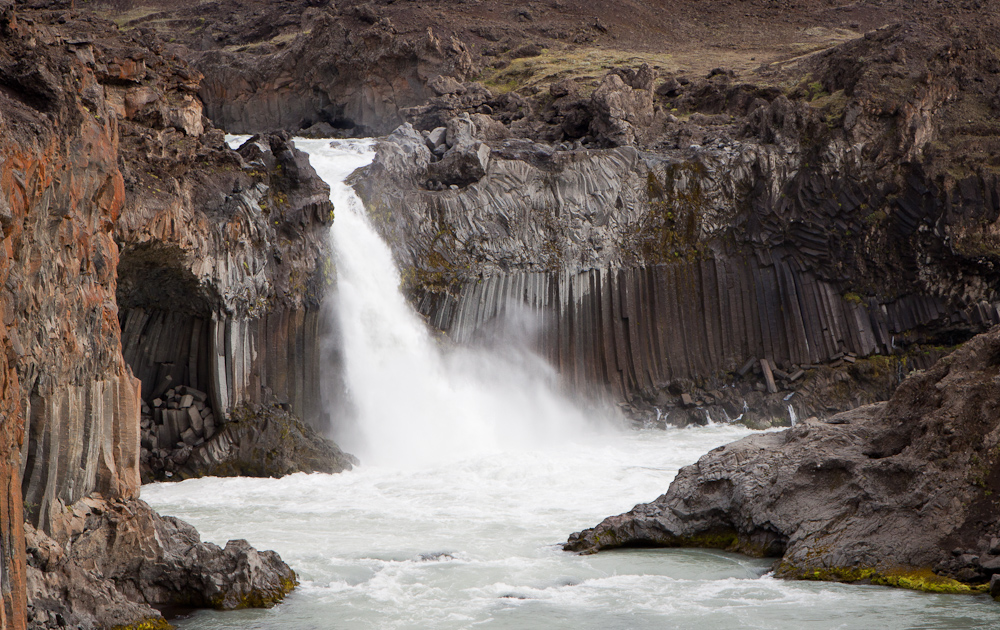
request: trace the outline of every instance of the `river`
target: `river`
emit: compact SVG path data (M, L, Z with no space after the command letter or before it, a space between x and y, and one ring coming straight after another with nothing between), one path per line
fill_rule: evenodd
M181 629L365 629L564 628L568 629L711 628L998 628L996 606L988 597L933 595L879 587L775 580L767 573L770 562L709 550L634 549L583 556L562 552L560 544L571 533L661 494L679 469L710 449L751 433L743 427L718 425L661 431L632 431L619 428L612 413L592 410L559 394L552 371L512 340L500 350L446 349L436 342L399 293L399 274L352 191L339 182L373 156L370 142L300 140L321 176L331 183L336 219L332 235L338 277L334 308L342 334L346 385L352 397L353 421L336 436L346 450L359 454L363 465L340 475L298 474L279 479L210 478L144 486L141 497L162 513L177 516L195 525L205 539L220 544L231 538L245 538L258 548L276 550L297 572L302 585L275 609L222 612L201 611L173 622Z

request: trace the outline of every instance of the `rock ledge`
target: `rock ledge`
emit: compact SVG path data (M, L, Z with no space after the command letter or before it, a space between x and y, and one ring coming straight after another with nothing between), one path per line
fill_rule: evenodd
M725 549L754 556L779 558L774 567L780 577L873 583L935 592L972 593L988 591L1000 596L1000 521L997 510L1000 493L1000 327L977 337L933 366L906 379L889 401L833 416L825 422L807 421L785 431L755 435L716 449L680 471L667 493L622 515L607 518L596 527L571 535L564 549L585 553L627 546L706 547Z

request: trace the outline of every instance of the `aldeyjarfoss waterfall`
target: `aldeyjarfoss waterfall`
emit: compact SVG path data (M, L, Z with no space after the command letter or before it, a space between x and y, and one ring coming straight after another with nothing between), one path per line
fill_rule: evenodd
M296 141L331 186L337 214L333 235L338 277L335 309L343 335L346 379L357 414L352 432L337 436L343 447L361 457L362 466L341 475L298 474L280 479L210 478L143 487L142 497L158 511L188 520L212 543L245 537L256 547L276 550L297 572L302 585L274 609L199 613L173 621L180 629L365 629L564 628L568 629L709 628L997 628L996 606L986 597L935 595L879 587L775 580L767 574L769 562L716 551L634 548L581 557L560 550L567 535L662 494L677 471L711 449L751 433L743 427L718 425L661 431L623 431L554 393L553 376L544 364L517 350L488 355L470 350L442 351L398 292L399 277L387 248L369 226L363 208L342 180L373 158L370 142Z

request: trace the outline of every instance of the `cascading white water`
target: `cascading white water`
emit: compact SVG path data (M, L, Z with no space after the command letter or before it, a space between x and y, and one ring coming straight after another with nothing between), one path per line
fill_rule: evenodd
M559 431L582 420L578 410L565 411L553 391L515 374L539 374L538 365L518 373L502 358L442 354L395 290L398 280L386 248L364 224L364 214L342 187L334 189L338 226L361 223L337 233L341 325L344 329L350 386L363 419L364 437L375 446L358 469L337 475L297 474L278 479L209 478L143 486L142 497L162 513L179 516L195 525L206 540L221 544L232 538L245 538L260 549L275 549L297 572L302 585L280 605L269 610L203 611L174 623L182 630L402 629L463 630L468 628L593 630L775 628L793 630L870 627L891 629L996 627L995 605L991 600L817 582L788 582L761 576L769 562L700 549L634 549L583 556L562 552L558 545L571 533L662 494L678 469L713 448L751 433L743 426L722 424L678 430L615 433L598 442L567 444ZM311 152L316 169L333 185L371 157L368 143L339 143L339 157L326 141L296 141ZM506 365L496 384L485 382L494 364ZM557 420L548 425L538 410L554 412ZM520 444L553 446L547 450L511 448ZM428 459L420 466L412 466L414 454ZM527 413L522 417L504 418L503 413Z
M389 249L371 225L361 201L343 181L353 170L370 162L375 157L371 141L297 141L297 146L308 152L314 168L330 185L336 215L332 235L337 273L335 309L341 335L345 379L356 414L356 432L338 436L343 447L371 463L427 463L524 446L535 448L563 442L593 423L586 412L557 393L554 373L543 361L527 352L508 354L463 348L443 349L430 335L426 325L399 292L400 276ZM395 208L392 212L406 212L406 208Z
M791 426L796 426L798 422L797 414L792 404L788 404L788 408L790 423Z

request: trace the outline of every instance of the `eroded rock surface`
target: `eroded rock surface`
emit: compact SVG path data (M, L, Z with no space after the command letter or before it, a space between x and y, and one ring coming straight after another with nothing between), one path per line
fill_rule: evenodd
M727 549L757 556L775 557L778 576L849 581L866 580L905 587L954 592L982 590L1000 570L1000 524L997 506L1000 475L1000 328L974 338L930 369L906 378L889 401L831 417L827 422L811 421L782 432L757 435L717 448L680 472L665 495L571 536L564 548L587 553L623 546L697 546Z
M55 525L51 536L27 526L29 623L36 628L133 626L142 621L163 624L159 609L178 607L205 607L223 610L273 606L297 584L295 574L273 551L257 551L244 540L230 540L224 548L202 541L193 527L175 518L160 516L142 501L112 502L93 497L77 502Z
M434 181L436 141L419 126L432 119L428 110L382 142L379 155L355 183L377 226L392 247L413 300L432 324L463 343L498 325L511 305L533 312L540 322L535 346L579 390L600 389L633 408L671 412L688 407L681 395L732 399L724 414L734 419L759 388L769 389L768 410L794 405L801 418L856 406L849 383L860 376L848 365L841 394L824 400L803 389L823 366L839 368L858 359L922 355L927 347L952 346L1000 321L995 233L1000 212L1000 181L991 165L998 153L988 116L969 123L964 111L997 111L997 57L986 44L999 33L988 21L981 25L908 24L891 26L812 57L793 73L803 83L793 92L738 81L725 70L656 91L653 120L620 126L646 110L650 72L610 72L588 102L578 108L580 136L565 136L567 101L580 102L572 86L553 83L550 100L535 99L521 127L504 122L523 137L486 141L487 124L473 124L477 138L492 148L485 176L464 186L442 187ZM763 359L777 371L772 385L757 367ZM967 140L990 158L972 159L963 144ZM982 82L962 80L970 68L979 68ZM667 104L689 112L683 119L667 112ZM924 77L915 82L891 82L898 75ZM494 102L493 122L505 120ZM592 108L603 102L605 115Z
M387 132L401 122L400 109L419 104L437 93L427 82L439 78L435 86L441 90L440 76L463 80L475 73L476 65L464 43L455 37L439 36L429 26L424 32L399 34L390 18L381 18L354 29L328 15L317 12L304 33L283 50L258 55L214 50L190 55L193 62L206 76L200 91L210 119L231 133L306 129L319 122L351 135L368 135Z
M45 611L30 623L42 626L67 622L77 601L92 626L107 627L150 617L147 605L261 605L277 601L292 584L277 558L238 544L225 553L198 544L191 528L159 518L139 502L140 408L160 382L173 380L177 387L204 383L219 424L237 404L262 400L306 412L318 377L305 363L317 363L318 305L324 283L325 231L333 215L326 188L284 135L256 139L259 151L243 159L203 117L196 94L201 76L147 31L120 32L113 24L67 7L25 7L0 4L0 359L0 575L0 626L24 629L27 622L26 575ZM31 536L51 537L70 563L43 567L25 565L24 520ZM64 517L85 508L96 497L112 506L80 518L91 523L66 535ZM154 569L124 562L130 554L166 564L168 583L149 577ZM222 576L245 573L245 588ZM318 437L300 430L301 441Z

